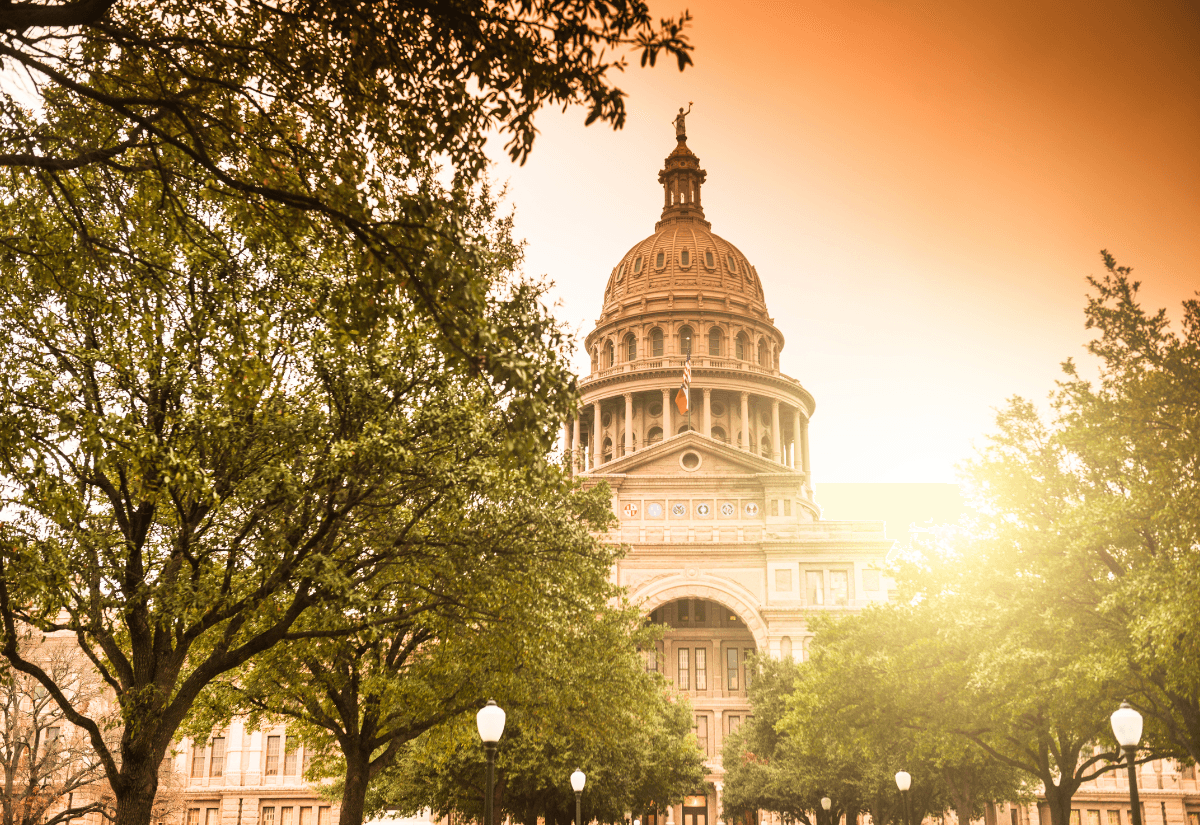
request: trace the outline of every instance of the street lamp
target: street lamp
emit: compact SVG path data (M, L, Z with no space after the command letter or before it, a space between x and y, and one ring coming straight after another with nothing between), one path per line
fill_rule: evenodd
M486 784L486 792L484 810L484 825L493 825L494 766L497 744L504 730L506 714L494 701L489 700L485 706L476 714L477 730L484 746L487 759Z
M1133 825L1142 825L1135 766L1135 756L1142 732L1143 722L1141 714L1131 707L1127 701L1123 701L1120 707L1111 714L1110 720L1115 738L1127 756L1132 821Z
M570 783L576 797L576 825L582 825L581 812L581 797L586 781L586 776L581 770L577 769L570 775Z
M911 825L911 814L908 793L911 786L911 776L908 772L901 770L895 774L896 785L902 796L902 812L906 825Z
M830 816L831 804L832 804L831 799L827 796L823 796L820 800L821 807L825 812L827 825L832 825L832 821Z

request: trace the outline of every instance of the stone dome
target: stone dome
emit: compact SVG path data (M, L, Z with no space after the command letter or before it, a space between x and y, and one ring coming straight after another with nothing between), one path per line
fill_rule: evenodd
M704 217L700 194L707 173L699 167L699 160L687 146L685 137L680 134L675 148L666 159L658 177L664 188L664 208L654 234L634 245L612 269L604 295L606 312L629 301L661 295L679 299L689 297L735 302L748 308L754 315L767 313L762 285L755 269L735 246L711 231L711 225Z

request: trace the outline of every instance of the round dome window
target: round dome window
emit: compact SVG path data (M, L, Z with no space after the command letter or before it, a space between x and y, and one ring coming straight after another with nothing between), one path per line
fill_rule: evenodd
M683 469L689 471L694 471L700 467L702 459L699 453L689 451L682 454L680 458L680 464Z

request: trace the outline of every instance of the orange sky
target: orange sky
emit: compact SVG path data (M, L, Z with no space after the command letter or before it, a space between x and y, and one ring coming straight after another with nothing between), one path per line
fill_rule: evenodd
M585 334L595 322L608 273L625 251L652 231L663 201L655 174L675 142L671 119L679 105L696 102L688 121L689 144L709 174L702 198L714 231L737 245L758 268L769 309L786 339L782 370L801 381L818 399L811 432L815 482L941 482L954 480L954 466L990 428L994 409L1013 393L1044 399L1064 358L1083 356L1085 276L1100 272L1099 249L1107 248L1142 280L1145 303L1179 316L1179 302L1200 288L1200 9L1195 2L1084 3L840 0L794 2L691 2L696 66L681 74L672 66L628 70L619 83L629 94L629 122L622 132L583 125L584 111L544 112L537 121L542 133L527 166L496 165L528 245L526 270L555 280L560 316ZM677 13L681 7L651 2L656 15Z

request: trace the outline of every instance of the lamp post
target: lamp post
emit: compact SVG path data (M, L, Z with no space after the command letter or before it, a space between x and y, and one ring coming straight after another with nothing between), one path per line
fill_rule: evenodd
M820 800L820 804L826 815L826 821L827 825L833 825L830 814L832 801L828 796L823 796Z
M490 700L477 714L477 729L485 750L487 760L486 781L486 793L484 803L484 825L493 825L494 767L497 744L504 730L506 713Z
M895 774L896 785L902 796L902 811L905 825L911 825L911 814L908 793L911 786L911 775L907 772L902 770Z
M1110 721L1116 740L1125 752L1127 759L1129 788L1130 792L1132 825L1142 825L1135 766L1135 756L1142 732L1143 722L1141 714L1131 707L1127 701L1123 701L1120 707L1111 714Z
M577 769L570 775L570 783L576 798L576 825L582 825L581 810L581 797L586 781L586 776L581 770Z

